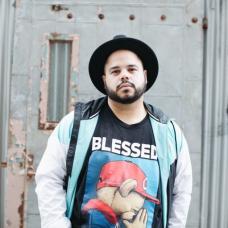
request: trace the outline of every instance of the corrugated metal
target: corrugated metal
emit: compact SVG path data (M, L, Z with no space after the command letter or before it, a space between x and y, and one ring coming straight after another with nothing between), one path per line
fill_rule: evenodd
M9 103L10 83L12 52L12 45L14 26L14 13L15 9L13 5L15 1L11 0L1 0L0 3L0 161L7 161L7 151L8 129ZM0 168L0 227L3 228L4 218L4 200L5 178L5 170L2 168Z
M227 214L228 208L228 195L227 197L228 181L227 175L228 171L228 139L228 81L227 77L228 69L228 60L227 56L228 50L228 4L226 0L214 1L216 0L210 1L205 0L206 10L205 8L206 14L209 19L209 26L205 38L205 52L204 97L204 111L203 120L204 124L203 131L203 165L202 169L203 173L203 178L201 196L201 228L224 228L228 227L228 218Z
M48 82L49 83L48 96L48 107L47 120L50 122L57 122L68 112L69 86L71 64L71 56L72 46L71 41L50 41L50 74Z

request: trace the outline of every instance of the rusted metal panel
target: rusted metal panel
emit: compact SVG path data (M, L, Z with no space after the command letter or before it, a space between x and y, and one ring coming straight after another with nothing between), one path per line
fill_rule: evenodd
M100 44L118 34L124 34L143 39L156 51L160 64L159 78L153 88L146 95L146 100L160 107L170 115L176 118L183 128L189 142L193 162L194 180L193 201L189 216L188 227L199 227L200 207L200 185L201 177L200 173L201 147L202 92L203 36L203 0L196 1L190 0L145 1L140 0L114 1L107 0L99 1L95 0L85 1L69 0L65 1L43 0L24 0L19 2L17 10L14 63L13 69L12 114L11 119L21 121L26 132L25 149L22 159L24 159L24 171L25 189L19 191L17 205L22 205L21 195L24 191L25 207L20 207L26 215L24 225L28 227L40 227L39 215L34 190L35 184L32 177L35 171L30 169L30 164L27 158L29 153L34 155L34 168L38 164L46 145L47 138L51 132L44 130L50 128L53 123L48 122L47 114L49 66L50 46L50 40L71 40L73 53L71 60L71 97L69 107L77 100L84 101L96 98L101 95L94 87L89 79L88 70L88 61L94 49ZM13 141L11 145L12 150L15 150L14 136L12 136ZM39 129L37 125L39 121L44 129ZM26 178L28 170L30 174L31 178ZM18 223L21 223L17 214Z
M204 78L204 96L203 135L203 156L202 165L203 179L201 193L201 222L200 224L202 228L206 227L210 228L215 227L221 228L228 227L228 219L227 215L228 207L228 196L227 198L228 180L227 176L228 170L228 114L227 110L228 102L228 80L227 76L228 72L228 60L227 56L228 50L228 3L226 0L216 1L213 0L209 2L205 2L206 17L208 18L208 28L205 37L205 55Z

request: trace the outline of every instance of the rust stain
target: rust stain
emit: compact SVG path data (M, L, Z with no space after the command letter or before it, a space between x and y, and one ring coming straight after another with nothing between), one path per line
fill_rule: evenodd
M51 6L51 10L55 12L58 12L64 10L68 10L70 9L62 5L58 4L55 4Z
M54 32L55 33L51 33L52 39L50 40L54 40L59 39L59 37L62 35L60 33Z
M7 203L6 204L5 212L6 216L6 228L15 227L23 227L23 222L24 206L24 193L23 193L25 189L25 179L24 175L19 173L23 168L17 167L16 168L17 164L15 164L15 167L10 167L12 168L8 170L7 175L7 179L6 194L5 199ZM9 154L14 155L15 153L22 153L21 147L19 151L17 147L16 148L13 144L9 149ZM18 154L16 155L19 156Z
M25 156L24 156L26 145L26 133L25 124L24 120L20 120L11 118L9 122L9 129L10 135L9 139L10 139L8 151L8 163L7 182L6 189L7 187L6 196L6 202L7 202L5 210L6 212L6 227L17 227L22 228L24 224L23 222L24 218L24 199L25 177L24 178L25 170Z
M192 19L192 23L197 23L198 22L198 18L197 17L193 17Z
M165 16L167 15L162 14L164 15L161 15L160 19L163 21L165 21L167 17Z
M68 19L72 19L73 18L73 14L72 13L68 13L67 16Z
M0 163L0 168L7 168L7 163L8 162L4 161Z
M24 198L24 191L21 195L21 199L20 197L21 203L18 208L18 212L20 220L19 223L19 228L23 228L24 222L24 204L25 198L24 200L25 196Z
M100 13L99 15L98 13L98 18L101 20L103 20L105 16L103 15L105 14Z
M134 20L135 19L135 15L131 14L129 17L130 20Z
M202 26L203 30L207 30L208 28L208 18L206 17L203 18Z
M27 170L27 178L28 180L32 180L36 173L37 172L35 172L33 167L28 167Z
M39 129L44 130L52 130L56 127L58 123L52 123L46 122L44 123L40 123L39 125Z

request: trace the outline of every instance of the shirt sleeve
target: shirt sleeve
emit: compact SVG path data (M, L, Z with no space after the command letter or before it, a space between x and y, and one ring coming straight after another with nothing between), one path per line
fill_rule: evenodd
M63 189L64 179L66 172L66 155L68 150L69 144L65 144L60 140L60 136L61 124L56 127L56 128L49 138L48 141L47 146L39 165L37 169L35 178L36 182L36 191L38 199L38 204L41 220L41 228L71 228L71 223L69 219L65 216L66 208L66 191ZM68 138L70 139L70 134Z
M189 207L190 205L192 189L192 169L189 152L188 146L186 140L182 133L182 142L180 152L178 156L176 170L176 174L173 191L173 201L171 207L170 216L168 222L168 227L171 228L184 228L186 224Z

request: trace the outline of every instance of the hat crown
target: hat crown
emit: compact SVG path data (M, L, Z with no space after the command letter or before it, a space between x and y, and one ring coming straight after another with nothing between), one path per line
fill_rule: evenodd
M128 36L124 35L120 34L121 35L117 35L113 37L113 40L122 38L126 38Z

